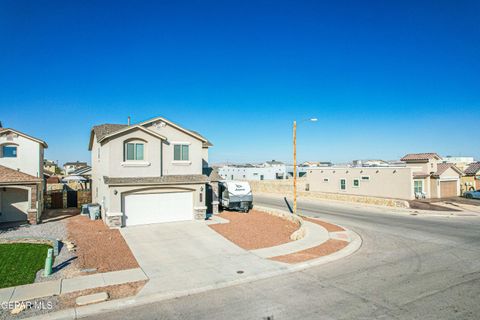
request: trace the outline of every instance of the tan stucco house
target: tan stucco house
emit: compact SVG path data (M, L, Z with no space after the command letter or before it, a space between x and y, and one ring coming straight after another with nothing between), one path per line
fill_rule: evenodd
M406 163L406 166L413 169L414 189L415 193L424 193L426 198L442 198L458 196L461 194L460 182L461 182L462 171L452 163L444 163L441 157L436 153L412 153L404 156L401 160Z
M474 162L476 163L472 163L464 170L464 174L461 179L462 194L467 191L480 190L480 162Z
M208 208L212 206L212 210L216 212L218 186L205 172L208 165L208 150L212 145L206 138L196 132L182 127L162 117L158 117L135 125L121 124L105 124L94 126L91 132L89 148L91 152L92 196L93 202L100 204L103 219L111 227L131 226L144 224L199 219L204 219ZM213 192L213 196L207 192Z
M45 142L17 130L8 128L0 128L0 223L7 223L28 220L31 224L35 224L39 221L43 208L44 181L43 176L44 149L48 147Z
M401 159L404 163L404 166L352 167L340 167L310 168L307 173L307 180L309 191L316 192L334 193L358 196L377 197L408 200L412 200L418 197L433 198L450 197L460 195L460 178L463 174L455 165L448 163L442 163L442 158L435 153L423 153L419 154L408 154Z

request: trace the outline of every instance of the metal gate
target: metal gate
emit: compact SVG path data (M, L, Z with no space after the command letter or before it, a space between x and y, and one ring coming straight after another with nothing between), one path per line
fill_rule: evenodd
M77 191L67 191L67 207L77 207Z

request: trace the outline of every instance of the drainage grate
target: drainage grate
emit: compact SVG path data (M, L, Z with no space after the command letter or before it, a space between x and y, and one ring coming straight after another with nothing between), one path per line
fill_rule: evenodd
M243 270L239 270L238 269L237 274L242 274L245 272Z

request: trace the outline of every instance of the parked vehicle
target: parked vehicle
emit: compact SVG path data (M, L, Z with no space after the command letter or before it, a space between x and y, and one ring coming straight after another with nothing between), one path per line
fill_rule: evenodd
M221 204L223 208L234 210L238 210L246 212L253 208L253 197L250 185L247 181L225 181L220 183Z
M480 188L479 190L473 191L469 191L464 193L465 198L472 199L480 199Z

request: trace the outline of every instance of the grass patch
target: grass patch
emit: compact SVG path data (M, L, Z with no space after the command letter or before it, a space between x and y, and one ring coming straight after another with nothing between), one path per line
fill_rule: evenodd
M12 244L0 244L0 288L15 286L33 283L37 272L44 267L45 260L47 255L48 249L52 247L48 246L50 245L40 244L14 243Z

